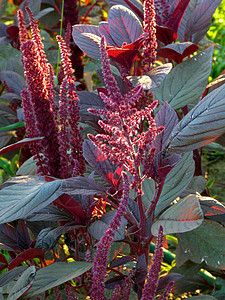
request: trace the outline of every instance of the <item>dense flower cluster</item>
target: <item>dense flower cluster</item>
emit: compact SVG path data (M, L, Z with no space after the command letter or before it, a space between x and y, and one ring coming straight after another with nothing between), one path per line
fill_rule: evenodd
M143 63L144 65L147 64L147 68L146 71L149 71L151 68L156 59L156 51L157 47L156 34L156 23L155 18L156 14L155 11L154 0L145 0L144 3L144 32L148 34L148 35L143 44L144 44L143 55L144 56Z

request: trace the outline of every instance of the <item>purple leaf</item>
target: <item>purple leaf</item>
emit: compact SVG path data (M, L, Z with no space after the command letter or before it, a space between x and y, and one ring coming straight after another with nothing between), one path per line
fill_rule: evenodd
M120 46L121 48L124 42L128 44L130 44L136 41L143 32L142 24L141 23L133 12L125 7L121 5L114 5L110 10L108 16L109 30L112 37L116 44Z
M121 266L129 262L134 261L134 257L130 256L124 256L122 257L121 257L113 261L110 265L111 268L113 268Z
M221 2L221 0L206 0L200 3L199 3L197 7L195 8L187 22L185 30L184 37L185 41L192 41L192 42L197 44L206 34L211 24L212 15Z
M107 182L111 185L113 185L113 176L114 172L112 167L109 161L105 156L91 141L87 140L85 140L83 144L83 154L85 159L91 167L93 167L96 172Z
M176 40L178 35L177 34L173 29L167 27L156 25L156 34L157 40L158 40L164 43L165 45L170 44Z
M191 194L185 198L180 200L169 208L163 213L159 217L155 223L151 226L151 231L154 236L158 236L159 227L162 226L164 234L165 235L173 233L180 233L190 231L198 227L202 224L203 220L203 213L200 206L199 201L196 195Z
M20 95L22 90L25 88L25 83L24 78L17 73L14 73L16 72L5 70L7 71L1 71L0 74L0 81L4 82L4 80L11 91L13 93Z
M72 34L74 41L83 52L90 57L94 59L100 60L101 55L100 54L99 46L101 37L98 31L98 27L93 25L74 25L73 28Z
M184 43L180 43L170 44L160 49L159 50L157 54L162 57L172 59L177 63L181 63L183 59L184 58L189 55L198 50L198 46L197 45L190 42L186 42Z
M191 0L180 0L180 1L176 6L173 12L171 17L170 18L166 23L166 27L168 27L172 29L176 32L177 32L179 26L182 18L188 5L190 1Z
M104 103L98 95L98 94L92 92L84 91L78 91L76 92L79 98L80 102L79 101L80 110L80 114L82 115L86 114L90 114L88 111L89 108L94 109L104 109L105 105Z
M165 289L168 284L172 281L176 281L184 277L184 276L178 273L171 273L167 274L167 275L160 278L157 286L156 294L162 293Z
M72 196L81 194L84 195L103 195L107 194L107 192L106 187L105 187L94 180L89 178L81 177L73 177L75 178L70 178L62 180L61 192L65 193Z
M126 77L130 80L134 87L140 85L142 86L144 90L148 90L157 88L165 78L172 68L172 64L171 63L167 63L165 64L157 67L148 72L144 75L138 76L128 76Z
M144 19L143 14L144 14L143 9L143 4L138 0L106 0L106 1L110 7L114 6L115 5L122 5L133 11L140 19L141 20L143 20Z
M115 42L112 37L109 30L109 23L107 22L100 22L99 25L98 30L101 36L105 36L106 41L107 45L113 46L115 47L119 47L119 45L115 43Z
M223 203L221 203L217 200L210 197L203 196L199 196L200 204L204 214L204 216L209 218L213 216L223 215L221 216L224 217L225 213L225 207Z
M9 251L13 249L16 251L20 252L21 250L18 245L17 242L16 230L15 229L12 225L6 224L1 224L0 227L0 240L1 246L0 248L6 251L9 246Z
M209 94L192 109L177 125L172 132L169 140L166 147L169 152L173 152L180 153L190 151L204 146L208 144L213 141L225 132L225 85L222 86L213 91Z
M42 209L34 214L30 215L26 218L26 221L34 222L37 221L53 221L51 222L60 221L72 221L72 216L70 215L65 211L61 210L56 207L52 205L50 205Z
M31 243L30 237L28 232L27 227L24 222L23 220L19 220L18 223L17 228L16 226L16 231L17 243L20 248L24 250L29 248Z
M161 107L159 111L156 115L155 118L156 126L158 127L162 126L164 127L164 131L158 135L154 141L152 146L157 148L156 149L159 151L161 151L162 150L171 133L173 129L178 123L179 121L176 113L170 106L166 101L162 107Z
M59 190L62 180L56 180L48 182L41 180L36 180L34 181L29 181L26 183L13 184L13 185L5 187L4 189L0 190L0 223L4 223L13 221L19 219L24 219L29 215L45 207L52 202L58 198L63 192Z

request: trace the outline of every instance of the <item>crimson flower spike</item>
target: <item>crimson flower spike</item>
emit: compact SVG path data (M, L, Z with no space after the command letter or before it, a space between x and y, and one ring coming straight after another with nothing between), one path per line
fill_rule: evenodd
M127 174L123 171L123 195L116 213L108 227L108 228L105 232L105 234L100 240L97 247L97 250L94 257L93 268L93 275L92 280L91 295L90 300L106 300L105 293L105 278L109 251L113 242L113 239L115 235L115 231L119 228L121 221L122 217L126 214L126 208L128 204L129 194L130 190L129 186L129 182Z
M157 47L156 34L155 9L154 4L154 0L145 0L144 3L144 32L148 34L147 38L144 41L143 46L144 44L143 55L144 56L143 63L144 65L147 64L147 68L146 71L149 71L154 63L156 59L156 51Z
M157 286L159 278L159 274L161 270L161 264L163 257L163 252L162 248L163 242L163 227L161 226L160 225L157 241L153 259L153 263L149 272L147 281L144 287L141 300L154 300Z
M22 10L18 10L17 12L18 24L19 30L19 34L20 44L21 44L27 40L28 38L28 37L25 21L24 15Z

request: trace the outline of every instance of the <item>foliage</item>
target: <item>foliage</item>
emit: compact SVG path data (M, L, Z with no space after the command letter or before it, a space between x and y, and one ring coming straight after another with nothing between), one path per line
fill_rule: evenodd
M0 22L0 54L2 58L0 66L1 95L0 102L0 176L2 182L0 193L0 296L9 299L29 298L44 299L84 299L89 295L91 300L104 299L167 299L171 291L177 295L199 289L212 292L208 299L222 299L224 295L224 271L225 267L224 230L225 205L210 196L201 162L202 148L212 146L220 151L224 148L213 142L222 140L225 132L225 86L223 82L214 82L207 86L213 61L213 48L202 42L210 26L212 17L221 0L153 1L119 0L95 3L70 1L30 1L12 1L17 15L14 21L8 15L13 7L3 0L1 15L4 22ZM63 38L59 36L62 2L64 11L61 23ZM57 40L61 54L61 65L57 63ZM86 66L83 74L82 50L86 55L85 60ZM212 26L208 35L214 39ZM199 299L205 296L193 297Z

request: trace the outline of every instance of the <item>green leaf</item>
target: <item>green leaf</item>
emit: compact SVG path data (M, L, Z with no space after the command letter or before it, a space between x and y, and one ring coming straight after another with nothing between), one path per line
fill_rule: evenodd
M199 201L196 195L189 195L172 206L163 213L151 227L151 231L154 236L158 236L159 227L162 226L163 228L164 235L175 233L181 233L185 232L190 231L198 227L202 224L204 216L200 206Z
M42 180L36 180L31 182L15 184L4 188L0 191L0 223L4 223L13 221L19 219L24 219L29 215L45 207L56 199L63 193L59 191L61 184L61 180L57 180L49 182L46 182Z
M209 47L208 49L194 56L189 60L187 60L178 65L173 69L170 72L162 83L159 88L154 91L154 98L156 99L163 105L166 100L174 110L198 100L204 92L206 87L211 70L213 50L213 47Z
M188 153L184 154L180 161L176 165L169 173L166 178L159 200L156 206L155 212L155 216L156 216L173 202L182 192L186 188L190 182L193 176L195 168L194 163L193 156L193 152ZM155 190L155 185L154 180L146 178L143 184L143 193L144 191L143 200L144 204L147 208L150 204L154 194Z
M7 131L12 130L23 127L25 126L24 121L20 122L19 122L12 124L2 127L0 127L0 131L9 130Z
M169 139L166 147L169 152L181 153L193 150L204 146L208 144L213 141L225 132L225 85L222 86L213 91L209 94L192 109L174 128Z
M43 293L45 291L61 284L72 279L81 275L87 271L92 267L92 263L77 261L79 262L72 262L68 263L62 262L54 263L48 266L37 271L34 281L31 288L30 287L29 291L23 296L27 298Z
M225 269L225 243L222 241L225 241L224 236L225 238L225 228L221 225L213 221L208 220L204 220L201 226L191 232L181 233L178 234L178 238L179 244L182 250L189 259L194 262L199 263L205 261L205 263L215 268Z
M0 168L1 168L7 173L11 176L14 176L14 173L11 171L9 162L4 158L0 157Z
M33 266L31 266L22 273L19 279L18 279L13 287L10 292L7 299L10 300L14 300L20 298L31 286L33 282L36 271L35 267Z

